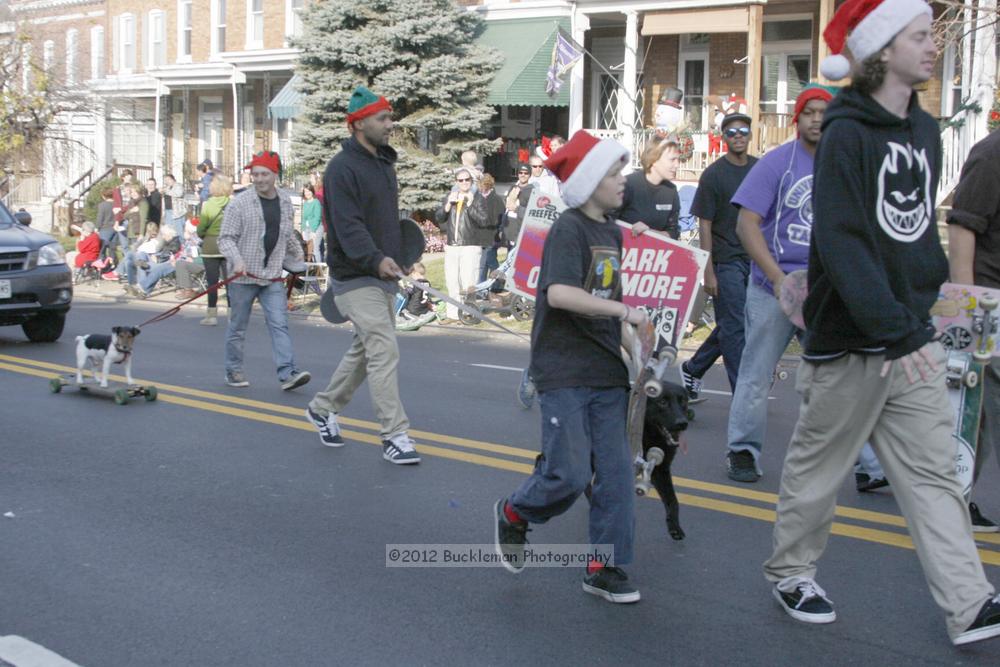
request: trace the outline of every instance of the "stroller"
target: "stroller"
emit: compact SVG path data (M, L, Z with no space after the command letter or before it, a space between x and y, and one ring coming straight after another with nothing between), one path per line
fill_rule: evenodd
M516 254L515 250L511 250L502 264L488 278L469 289L465 297L465 303L477 309L484 314L493 313L512 316L519 321L527 321L532 319L534 315L534 301L515 294L506 289L506 283L507 277L513 269L514 259ZM461 310L458 317L462 323L468 325L474 325L479 321L471 314Z

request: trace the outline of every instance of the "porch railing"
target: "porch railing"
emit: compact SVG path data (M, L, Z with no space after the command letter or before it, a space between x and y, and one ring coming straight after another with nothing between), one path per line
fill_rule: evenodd
M986 124L981 117L987 112L974 105L970 105L963 108L950 119L943 122L941 137L942 143L942 163L938 189L937 202L942 203L954 190L958 183L962 168L972 147L987 134Z

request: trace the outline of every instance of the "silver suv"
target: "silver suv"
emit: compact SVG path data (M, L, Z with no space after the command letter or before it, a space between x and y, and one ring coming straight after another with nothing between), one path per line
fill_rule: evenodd
M0 326L20 325L28 338L35 342L54 342L61 336L73 296L71 272L65 261L65 251L54 237L30 228L30 215L23 212L14 215L0 202Z

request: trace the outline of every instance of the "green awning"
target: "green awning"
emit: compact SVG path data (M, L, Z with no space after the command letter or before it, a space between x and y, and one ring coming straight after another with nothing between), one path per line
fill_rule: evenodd
M570 33L570 22L568 18L521 19L501 21L488 21L484 33L476 40L477 44L492 47L502 52L505 58L503 66L496 74L491 84L487 102L494 105L559 106L568 106L570 97L570 83L567 76L558 95L553 98L545 92L547 71L551 64L552 54L558 28Z
M297 73L287 82L268 105L268 116L279 119L289 119L294 118L301 113L301 105L302 95L298 88L300 78Z

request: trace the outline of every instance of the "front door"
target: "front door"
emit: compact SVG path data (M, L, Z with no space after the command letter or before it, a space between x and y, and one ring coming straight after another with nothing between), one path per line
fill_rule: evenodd
M200 160L210 159L213 165L220 168L223 158L223 121L222 100L203 98L200 103L199 146Z

